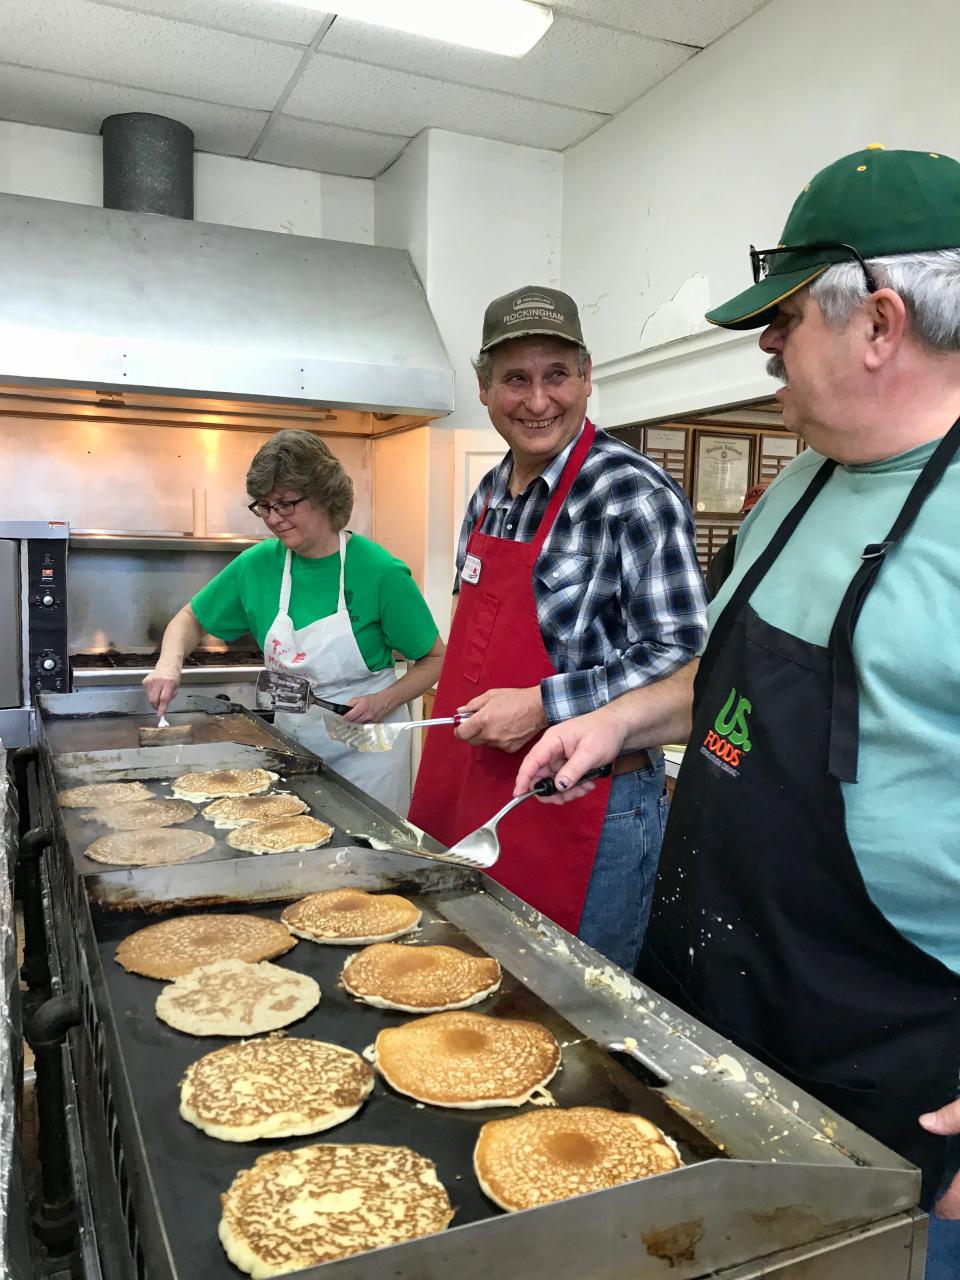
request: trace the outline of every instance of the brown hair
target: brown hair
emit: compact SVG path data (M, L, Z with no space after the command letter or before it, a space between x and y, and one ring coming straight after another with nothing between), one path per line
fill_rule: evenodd
M283 428L258 450L249 467L246 478L246 488L252 501L261 501L277 489L294 489L310 499L325 512L334 531L344 529L352 512L354 494L352 481L337 458L320 438L309 431Z

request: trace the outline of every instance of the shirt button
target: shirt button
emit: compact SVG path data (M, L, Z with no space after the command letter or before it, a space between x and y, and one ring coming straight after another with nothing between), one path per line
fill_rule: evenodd
M508 531L513 529L513 525L512 523L508 523L506 527L507 527Z
M560 576L560 571L558 570L554 570L552 576L555 578Z

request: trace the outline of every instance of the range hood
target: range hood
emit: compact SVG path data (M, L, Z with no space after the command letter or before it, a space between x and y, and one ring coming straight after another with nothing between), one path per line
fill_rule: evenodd
M0 208L0 383L90 387L344 408L382 413L447 414L453 409L454 374L409 255L401 250L287 235L3 194Z

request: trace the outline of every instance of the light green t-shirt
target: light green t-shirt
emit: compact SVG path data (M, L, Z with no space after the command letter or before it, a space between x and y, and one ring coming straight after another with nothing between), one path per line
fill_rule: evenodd
M871 898L904 936L960 973L960 459L955 458L901 543L890 552L868 595L853 637L860 690L860 749L857 783L843 785L847 835ZM814 645L826 646L836 613L866 544L883 540L937 441L881 462L838 467L753 595L750 603L764 621ZM707 613L711 627L746 571L764 549L823 461L820 455L806 450L780 474L743 524L734 569Z
M429 653L439 632L408 567L379 545L355 533L347 540L344 564L344 594L355 638L368 669L375 672L394 665L392 649L414 661ZM261 647L278 611L285 549L277 539L271 538L246 549L192 598L191 605L200 625L212 635L229 642L250 630ZM338 553L314 559L292 554L290 615L297 630L337 611L340 564Z

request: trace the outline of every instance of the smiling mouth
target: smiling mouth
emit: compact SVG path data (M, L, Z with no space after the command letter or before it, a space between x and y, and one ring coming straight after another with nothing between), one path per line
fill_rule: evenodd
M518 419L518 421L523 428L527 430L540 431L546 430L554 426L561 421L562 415L556 415L548 418L538 419Z

